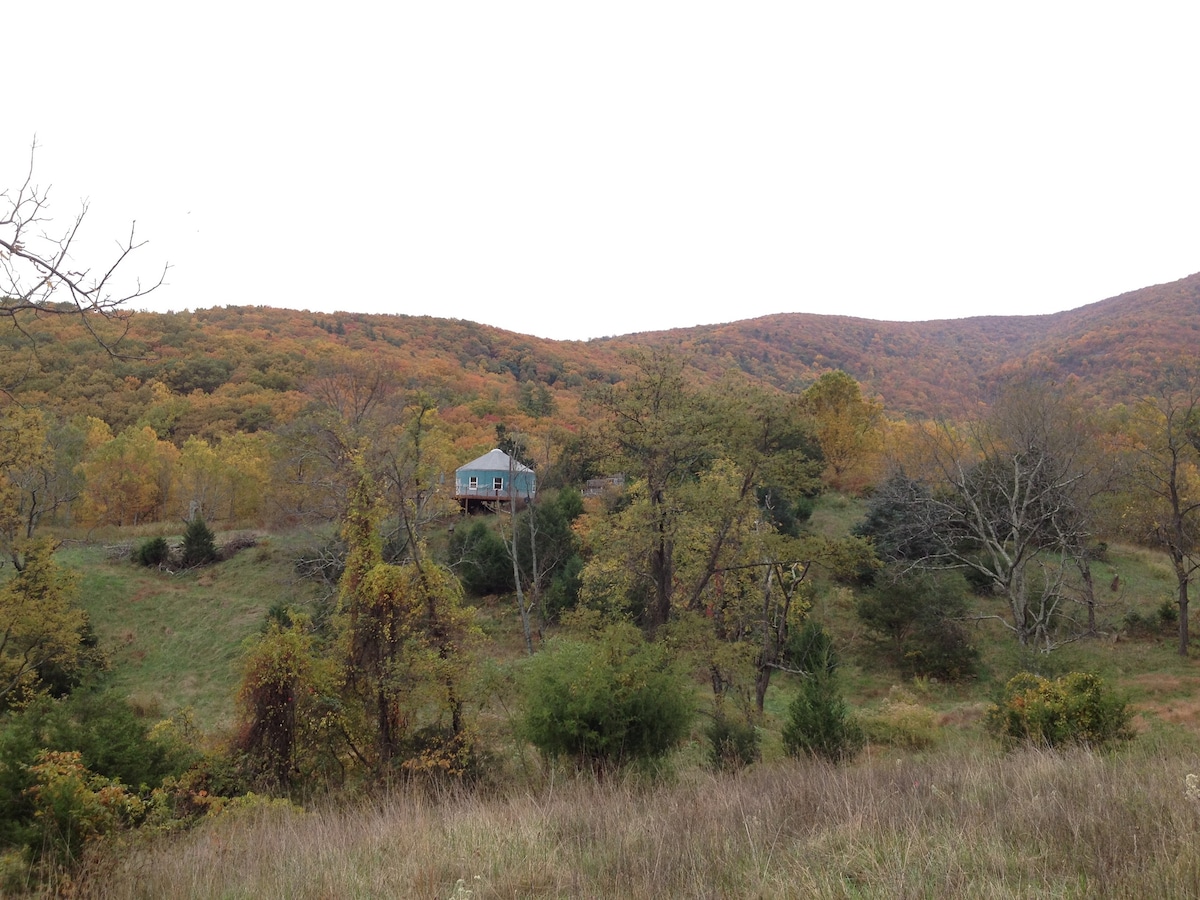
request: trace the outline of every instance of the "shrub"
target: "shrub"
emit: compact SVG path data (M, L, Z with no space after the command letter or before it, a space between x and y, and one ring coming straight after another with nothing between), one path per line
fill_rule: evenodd
M987 717L987 729L1006 746L1011 747L1024 743L1047 747L1075 744L1101 747L1133 738L1131 723L1132 714L1125 701L1107 688L1098 676L1074 671L1052 681L1024 671L1012 678L1005 687L1002 699L990 708Z
M159 566L167 562L170 556L170 546L164 537L159 536L145 541L134 550L134 562L146 567L154 567Z
M1159 623L1149 617L1142 615L1139 611L1130 609L1122 618L1123 627L1130 635L1139 636L1151 635L1157 633Z
M708 757L710 765L716 770L736 770L758 761L761 757L761 736L757 728L751 723L728 716L724 711L718 710L704 731L709 744Z
M181 553L182 563L185 567L190 567L202 565L215 561L219 555L216 547L214 534L200 517L196 516L188 524L183 537Z
M792 756L808 755L836 762L853 757L862 745L862 734L856 723L849 718L848 709L831 677L809 676L803 679L799 692L788 708L788 718L782 733L785 750Z
M33 895L34 881L30 855L26 848L0 850L0 897Z
M1152 612L1143 614L1135 609L1131 609L1122 617L1122 624L1125 630L1130 636L1148 638L1161 636L1165 632L1170 633L1176 626L1178 619L1178 609L1173 600L1167 598Z
M789 648L790 655L805 673L798 693L790 704L782 735L785 751L792 756L809 755L835 762L851 758L862 745L862 734L856 723L850 718L847 706L841 696L835 677L837 662L831 639L821 626L808 622Z
M547 622L557 622L562 614L576 607L582 583L582 573L585 563L580 555L574 554L565 561L553 577L550 586L543 599L543 613Z
M35 782L27 791L32 800L34 814L41 836L31 847L34 852L51 856L58 864L72 864L78 860L84 843L111 831L138 824L145 815L145 803L135 794L131 794L119 781L97 775L85 767L77 751L46 751L39 753L35 764L28 768Z
M606 769L662 756L678 744L687 733L693 717L692 687L669 659L663 646L647 643L633 626L619 625L608 628L589 640L555 639L526 664L524 734L540 751L551 756L570 756L579 766Z
M966 613L966 582L959 576L940 576L922 575L879 580L875 588L865 593L856 606L857 615L874 633L877 644L906 677L932 677L948 681L959 681L973 678L978 672L979 652L970 642L966 630L957 619Z
M916 750L927 748L935 742L938 730L937 715L932 709L921 705L908 692L892 690L888 698L878 709L857 714L856 719L866 741L875 744L881 744Z
M472 596L506 593L514 590L512 561L504 541L483 521L476 521L470 525L457 528L450 539L449 550L451 563L450 567L460 579L464 591Z
M32 769L39 750L76 751L90 773L135 787L156 786L166 777L182 773L197 757L194 743L165 739L159 728L153 735L125 700L114 692L80 690L57 702L44 697L0 721L0 811L0 845L17 844L32 839L33 809L27 790L34 784Z

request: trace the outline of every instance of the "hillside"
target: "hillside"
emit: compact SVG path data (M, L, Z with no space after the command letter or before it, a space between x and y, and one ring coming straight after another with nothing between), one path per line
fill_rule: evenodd
M906 634L959 624L927 652L953 664L909 670L923 652L861 603L923 610L941 587L904 597L882 581L865 590L870 547L849 534L868 501L829 490L811 499L811 518L784 541L786 490L807 491L807 419L772 391L693 388L734 368L789 390L836 366L858 377L895 415L976 410L1005 376L1032 371L1073 379L1102 400L1132 399L1161 367L1194 353L1200 276L1053 316L900 323L799 315L585 342L551 342L457 320L230 308L133 317L125 323L45 315L0 338L0 385L14 450L6 470L31 524L53 525L109 670L103 695L83 690L6 715L0 777L0 894L62 880L76 896L159 896L186 884L195 896L349 894L471 896L705 894L757 896L795 887L831 897L866 885L881 894L1010 895L1015 884L1168 896L1196 894L1197 867L1179 868L1200 793L1185 761L1197 755L1196 661L1174 652L1173 571L1158 552L1112 542L1090 562L1088 582L1112 586L1087 602L1103 640L1077 640L1069 598L1060 612L1065 643L1050 657L1016 641L1002 596L948 582L963 602L932 628L914 612L901 624ZM572 436L597 410L586 390L621 380L630 348L669 348L687 355L689 372L666 360L647 394L669 398L649 430L652 453L691 451L659 514L637 490L619 505L558 490L520 515L461 517L440 486L460 459L516 434L568 485L599 458ZM1001 754L988 726L988 702L1020 671L1089 674L1118 689L1102 718L1120 727L1112 757L1079 750ZM616 721L608 751L539 742L531 713L556 684L566 685L543 722ZM166 551L180 520L222 522L228 552L210 566L187 570ZM52 814L116 832L72 858L71 833L39 806L62 778L82 805ZM839 722L818 764L792 736L814 724L814 684ZM662 836L664 826L641 815L651 807L690 824L664 855L608 821ZM524 535L529 535L533 592L466 579L496 562L520 580ZM55 584L48 546L14 578L10 597ZM421 865L399 869L357 839L364 821ZM586 835L576 856L545 830L547 799L567 791L554 828ZM326 848L311 872L274 846ZM649 748L632 778L608 778L640 742ZM934 833L939 865L926 852L897 864L896 847L926 846ZM1158 857L1104 839L1149 834ZM659 583L636 571L657 549L665 546ZM444 853L411 840L437 831L458 843ZM175 755L177 769L149 770L153 746ZM100 753L124 734L135 740L116 762ZM680 728L655 745L631 730L661 731L674 719ZM369 816L385 784L393 821ZM636 420L650 404L618 403L611 414ZM576 629L545 611L582 608ZM317 802L300 822L286 795ZM167 566L136 565L158 542ZM80 645L85 623L77 618L59 630ZM180 713L148 736L133 712L149 721ZM872 824L878 797L901 797ZM600 608L623 621L600 632ZM998 785L984 813L979 784ZM640 631L657 612L658 642ZM33 868L39 847L61 858ZM83 754L38 757L39 746ZM787 787L830 789L808 799ZM395 804L414 797L427 817ZM109 355L88 330L105 328ZM961 855L964 832L981 853ZM814 857L830 879L810 878ZM450 819L477 823L459 835ZM130 810L120 822L104 802Z
M885 322L838 316L785 314L722 325L640 334L606 340L613 347L627 344L679 346L692 354L695 366L709 371L733 365L783 388L803 387L821 372L836 367L849 373L882 398L889 411L910 415L961 415L986 402L997 385L1013 375L1034 373L1062 381L1078 378L1084 391L1108 403L1135 400L1162 365L1195 356L1200 341L1200 273L1172 283L1145 288L1069 311L1043 316L981 317L921 322Z
M839 316L784 314L719 325L634 334L582 342L547 340L455 319L398 315L318 314L263 307L225 307L177 313L133 315L113 357L103 352L76 318L47 316L0 335L0 388L19 403L55 409L60 415L92 415L118 430L140 421L178 444L193 434L204 436L273 428L292 420L311 400L315 382L328 373L354 368L386 373L388 390L422 391L457 430L463 452L490 446L496 422L519 428L546 417L569 428L581 421L579 402L588 384L619 381L629 347L668 347L685 353L697 378L707 380L735 367L784 390L802 389L824 371L839 368L854 376L895 415L967 415L986 402L998 383L1018 373L1039 373L1058 380L1078 379L1083 390L1108 404L1135 399L1162 366L1194 355L1200 335L1200 277L1199 273L1173 283L1146 288L1073 310L1046 316L984 317L923 322L883 322ZM120 336L121 324L98 322L111 340Z

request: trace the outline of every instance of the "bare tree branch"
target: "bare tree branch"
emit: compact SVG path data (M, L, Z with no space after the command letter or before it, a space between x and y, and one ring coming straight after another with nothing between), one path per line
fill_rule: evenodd
M1076 568L1087 575L1085 552L1093 531L1087 506L1094 492L1089 430L1073 405L1041 385L1012 386L985 420L957 428L943 422L926 438L930 473L924 483L897 476L882 487L876 501L877 508L895 510L890 520L877 522L875 534L880 554L909 569L961 569L974 571L1008 601L1009 615L1001 620L1022 644L1038 643L1048 650L1057 645L1061 602L1067 593L1067 571Z
M136 277L131 285L121 281L117 275L131 255L148 243L137 238L136 223L131 223L128 239L116 242L115 254L97 275L88 267L78 267L72 252L90 206L86 199L61 236L51 233L50 186L42 187L34 183L34 160L37 148L36 138L31 146L29 168L19 188L0 191L0 318L7 318L16 329L26 335L25 321L46 315L76 315L92 337L112 355L119 356L115 349L128 331L128 312L122 308L132 301L146 296L164 284L169 265L165 265L155 280L146 284ZM116 338L98 333L97 326L100 321L118 322L126 326Z

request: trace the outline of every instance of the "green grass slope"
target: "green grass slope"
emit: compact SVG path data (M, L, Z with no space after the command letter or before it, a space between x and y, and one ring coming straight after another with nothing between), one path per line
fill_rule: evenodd
M239 664L245 640L260 631L269 608L281 602L302 608L316 598L316 586L297 578L294 562L300 536L261 538L258 544L214 565L180 572L169 572L140 567L126 558L112 559L102 545L70 546L59 555L62 563L82 573L82 605L86 608L110 664L109 683L149 716L167 715L190 707L200 728L211 733L232 725Z
M72 545L62 552L61 561L82 574L82 598L110 663L109 682L153 718L191 707L201 728L213 734L233 724L240 661L247 639L260 632L269 609L278 603L311 610L321 593L319 586L296 575L295 559L321 539L307 532L260 536L258 544L212 566L174 573L140 567L126 559L113 559L101 545ZM1021 647L996 621L971 622L973 640L983 653L981 678L965 685L920 685L926 703L948 721L969 727L975 740L981 739L980 710L1011 675L1026 668L1051 675L1073 670L1096 672L1126 692L1138 709L1142 729L1175 728L1200 733L1200 661L1175 654L1175 623L1161 619L1172 603L1173 577L1164 557L1154 552L1119 544L1094 565L1101 636L1067 644L1049 655ZM851 707L869 709L884 701L894 688L905 687L899 674L878 658L854 610L857 593L849 586L820 582L810 614L832 632L842 655L845 686ZM501 662L521 654L515 601L494 597L478 608L485 637L483 654ZM861 515L861 503L835 494L822 499L810 523L815 530L831 535L845 533ZM780 675L768 696L768 710L781 717L793 688L789 676ZM971 608L981 613L1004 613L999 598L973 598Z

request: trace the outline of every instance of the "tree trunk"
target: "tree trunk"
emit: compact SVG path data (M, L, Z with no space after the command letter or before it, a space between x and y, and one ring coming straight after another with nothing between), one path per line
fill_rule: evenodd
M773 664L777 662L780 649L780 643L775 625L770 621L771 595L774 578L774 567L769 565L764 581L762 611L762 625L763 633L755 680L755 700L758 713L763 714L766 694L770 683ZM786 628L786 612L783 620Z
M1175 564L1178 583L1178 602L1179 616L1178 629L1179 641L1178 654L1185 657L1189 655L1189 625L1188 621L1189 609L1189 595L1188 591L1189 575L1185 566L1185 561L1181 560Z
M542 574L539 568L537 548L537 532L536 513L531 497L527 503L529 515L530 532L529 534L532 572L532 593L531 606L536 615L536 620L539 642L544 641L543 632L545 624L545 618L542 599ZM516 527L514 521L514 534Z
M527 654L533 656L533 648L529 612L524 595L518 558L518 536L516 522L516 492L512 489L510 476L511 547L510 545L514 579Z
M1096 605L1093 578L1089 562L1085 551L1080 551L1076 559L1077 565L1080 572L1083 584L1083 595L1088 617L1087 634L1094 636L1097 632L1095 614Z
M1028 594L1028 588L1023 566L1014 568L1009 583L1006 588L1013 618L1013 624L1020 646L1028 646L1031 635Z
M650 630L654 631L666 624L670 616L673 573L672 549L664 519L665 513L660 509L656 509L657 520L657 541L652 551L651 566L655 593L652 607L648 612L647 621ZM660 497L655 505L661 507L662 501Z

